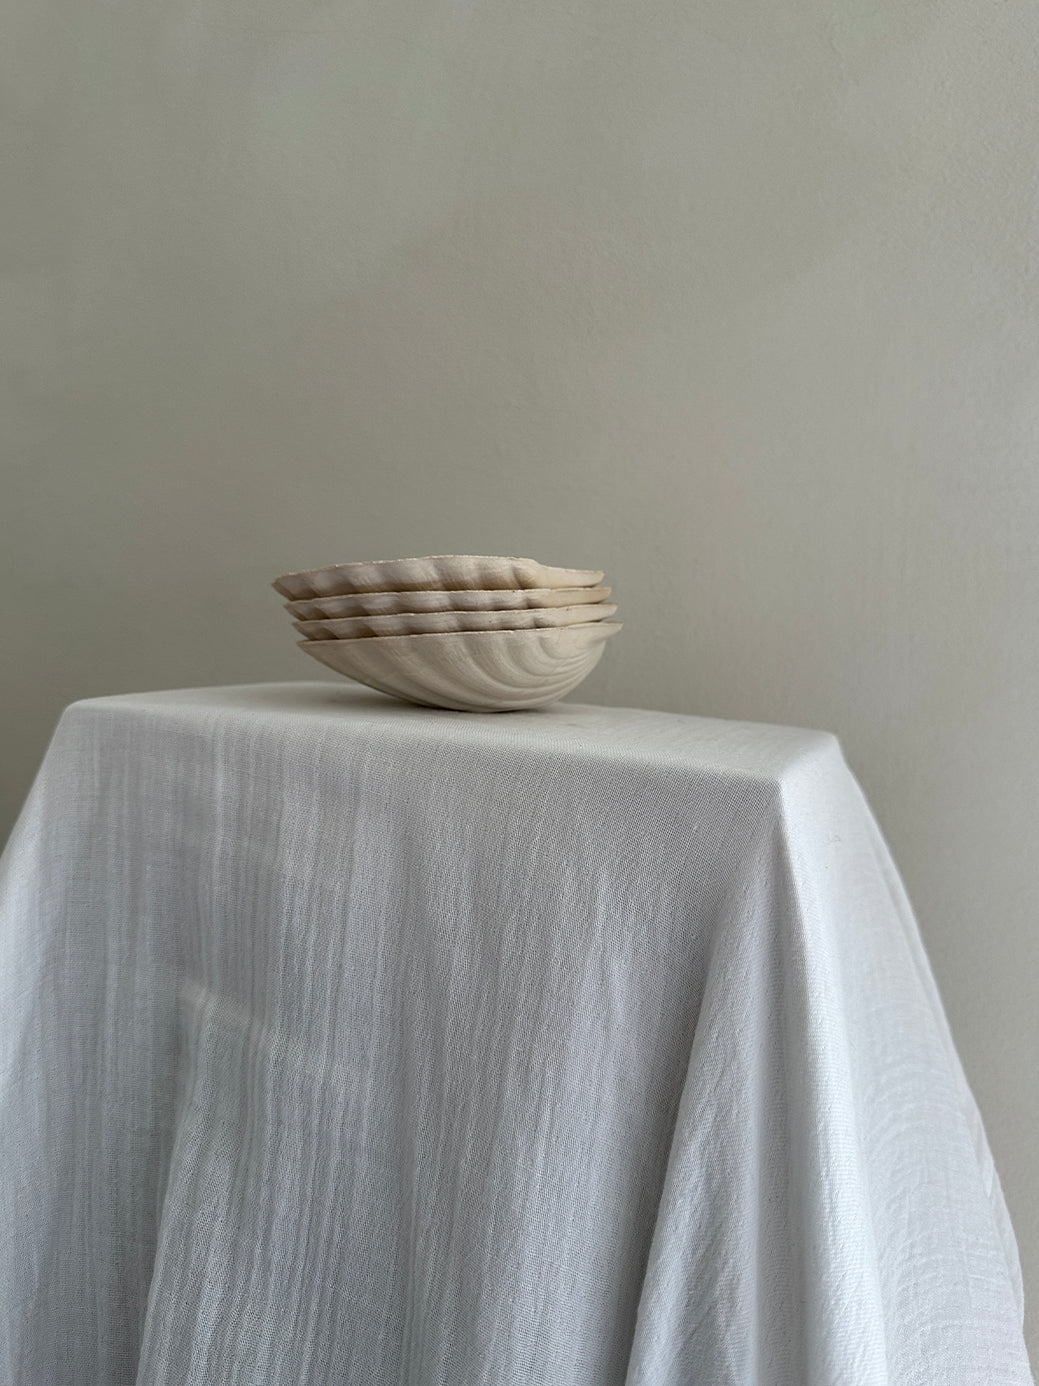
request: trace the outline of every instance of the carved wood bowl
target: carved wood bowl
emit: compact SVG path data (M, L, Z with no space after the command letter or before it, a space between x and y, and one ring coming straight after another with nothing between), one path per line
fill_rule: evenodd
M561 607L604 602L611 592L610 586L589 587L500 589L496 590L469 589L404 591L350 594L285 602L285 607L296 620L305 621L420 612L521 610L530 608Z
M280 575L272 584L281 595L293 601L347 594L415 590L595 587L601 582L604 572L550 567L526 558L462 555L442 555L429 557L342 564Z
M620 623L603 620L560 627L374 636L346 639L327 639L298 642L305 652L337 672L397 698L429 706L473 712L518 710L545 706L572 691L598 663L607 640L621 629Z
M408 613L293 622L295 630L307 640L337 640L369 637L466 631L560 627L608 619L616 613L618 607L611 602L565 607L494 611L452 611Z

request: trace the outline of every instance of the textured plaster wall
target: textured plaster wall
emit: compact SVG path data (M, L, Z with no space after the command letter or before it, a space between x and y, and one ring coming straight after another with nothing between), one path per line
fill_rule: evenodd
M335 559L449 551L507 552L609 568L628 625L581 696L589 700L824 727L838 732L901 864L1005 1183L1033 1301L1039 1294L1036 800L1039 787L1039 285L1036 278L1037 10L1024 0L783 0L456 0L327 0L10 0L0 58L5 95L0 243L2 778L7 826L65 702L99 692L322 675L297 652L267 579L281 570Z

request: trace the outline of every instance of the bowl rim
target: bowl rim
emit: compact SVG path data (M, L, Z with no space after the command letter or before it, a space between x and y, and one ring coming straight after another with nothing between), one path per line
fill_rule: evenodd
M505 593L520 592L526 595L539 594L603 594L591 600L571 603L586 606L608 603L613 590L611 585L597 584L593 586L535 588L457 588L395 589L387 591L339 594L291 599L283 601L283 608L290 611L294 606L327 603L345 600L363 600L376 597L397 596L408 598L423 596L455 596L471 598L483 596L500 596ZM513 610L541 609L536 604L523 607L486 609ZM465 607L443 607L442 611L465 611L481 609ZM391 614L430 614L422 611L401 611ZM298 619L349 619L349 617L326 617ZM388 614L392 613L357 613L361 615ZM554 606L544 609L560 609Z
M298 629L302 625L321 627L350 623L354 625L375 622L399 622L405 620L433 620L449 617L472 619L500 617L512 620L519 619L531 612L546 612L557 618L560 614L576 612L586 614L598 607L608 608L609 615L593 621L586 616L584 620L523 626L474 627L471 633L480 633L491 630L515 630L564 628L575 625L599 624L616 613L619 604L606 601L556 607L510 608L491 610L450 609L443 611L376 613L342 617L326 617L307 620L294 617L293 626ZM470 633L463 628L456 627L438 631L386 632L386 634L437 634ZM350 636L333 638L368 638Z
M622 628L624 622L604 620L551 627L509 628L493 630L465 630L351 637L347 640L297 640L297 646L316 645L327 646L338 643L348 644L353 647L372 641L389 642L438 640L481 637L522 637L527 638L560 637L584 631L603 632L610 637Z
M322 565L308 569L282 573L280 577L301 576L310 572L323 572L332 569L346 569L363 567L380 566L405 562L424 562L454 559L477 561L515 562L532 563L542 567L558 567L558 565L544 564L539 560L517 555L505 555L443 553L437 554L366 560L353 560L345 562ZM574 572L599 571L565 567L558 570Z
M270 585L282 595L288 595L282 586L331 573L341 573L345 576L362 569L387 568L402 564L423 564L440 562L448 560L469 563L516 564L529 565L553 574L568 574L578 576L587 580L570 584L574 586L597 586L605 576L605 570L567 567L545 564L539 560L521 556L474 554L438 554L400 558L369 560L356 560L282 573L272 580ZM381 590L408 590L399 588L386 588ZM553 581L552 586L559 587L558 581ZM323 595L349 595L349 593Z

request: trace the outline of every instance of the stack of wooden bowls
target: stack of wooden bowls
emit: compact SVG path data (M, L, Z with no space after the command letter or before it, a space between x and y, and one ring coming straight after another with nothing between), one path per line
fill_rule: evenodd
M447 555L432 557L343 564L282 575L272 585L284 597L303 650L333 670L390 695L419 704L468 711L501 711L543 706L569 693L597 664L607 639L621 629L600 571L548 567L529 559L489 556Z

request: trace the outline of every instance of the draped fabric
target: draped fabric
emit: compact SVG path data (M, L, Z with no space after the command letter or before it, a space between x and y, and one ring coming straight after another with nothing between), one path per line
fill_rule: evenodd
M565 703L537 712L480 716L412 708L349 684L323 682L132 695L80 702L65 712L0 868L0 1382L33 1386L680 1386L995 1386L1028 1383L1017 1253L997 1177L899 877L836 740L815 732Z

